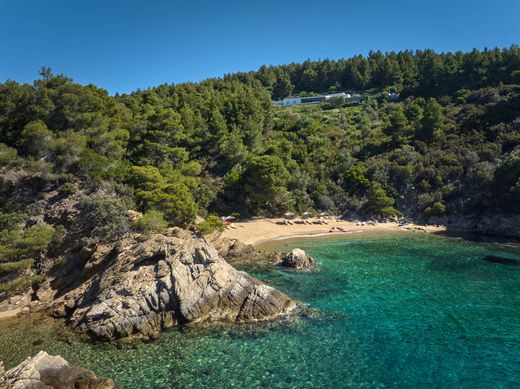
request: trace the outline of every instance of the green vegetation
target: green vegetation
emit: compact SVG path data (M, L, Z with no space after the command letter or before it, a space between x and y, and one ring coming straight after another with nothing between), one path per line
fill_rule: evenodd
M224 223L216 216L214 215L210 215L206 220L196 225L196 231L200 234L205 235L218 231L223 231L225 227Z
M33 265L34 261L33 259L28 259L24 260L11 262L0 263L0 273L6 273L24 269L31 267Z
M12 292L32 286L36 285L43 280L43 275L35 275L28 278L23 278L17 279L3 283L0 283L0 293L8 292Z
M7 262L20 261L28 258L32 258L46 251L47 247L51 241L55 230L52 227L35 225L22 231L17 229L9 230L3 230L0 235L0 262Z
M9 274L21 270L15 262L30 260L44 254L52 233L34 229L27 220L42 214L43 194L54 191L63 197L78 193L88 193L82 208L89 215L91 236L100 239L117 238L130 228L126 211L131 208L145 213L135 227L140 231L159 232L167 225L192 226L197 215L205 217L211 214L278 215L287 211L325 211L361 217L384 217L401 214L425 221L478 215L484 212L520 213L520 48L513 46L507 49L436 54L432 50L383 54L379 52L337 61L328 60L261 68L256 72L240 73L196 83L162 86L129 94L112 96L93 85L83 86L45 69L32 85L8 81L0 85L0 260ZM274 107L271 99L351 89L368 96L366 104L346 107L341 99L317 106ZM211 217L196 229L203 234L215 228ZM389 98L389 92L401 93L398 101Z
M91 225L91 235L95 237L106 239L116 238L121 235L129 229L129 224L127 216L127 209L121 200L117 197L105 195L100 195L86 198L83 203L83 210L88 216L89 221Z
M32 226L23 230L8 224L6 229L0 230L0 293L5 292L12 292L38 283L41 279L40 275L35 275L30 269L34 264L46 251L54 235L54 228L47 226Z
M135 225L138 230L143 233L162 233L168 228L168 223L164 220L164 216L161 212L152 210L148 212L144 213L142 217L138 219Z

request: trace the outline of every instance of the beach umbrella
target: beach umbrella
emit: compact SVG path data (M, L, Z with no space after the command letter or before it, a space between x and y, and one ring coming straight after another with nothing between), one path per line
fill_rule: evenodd
M321 215L319 216L329 216L330 215L329 212L323 212L319 214Z
M294 215L295 217L295 214L291 212L288 212L284 214L284 217L289 218L293 217Z
M306 218L310 216L311 214L311 212L307 212L309 211L305 212L301 215Z
M232 220L237 219L233 216L227 216L226 215L225 220Z

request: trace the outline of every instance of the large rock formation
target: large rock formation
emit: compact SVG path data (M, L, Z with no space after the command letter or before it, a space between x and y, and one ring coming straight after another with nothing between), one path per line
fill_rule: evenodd
M256 251L252 245L246 244L239 240L225 237L220 237L219 235L215 235L208 238L215 247L220 255L227 260L244 257L256 253Z
M315 262L312 257L306 254L304 250L296 248L290 252L285 255L281 264L282 266L291 268L296 269L310 269L316 267Z
M63 225L65 233L49 246L48 255L39 262L39 271L45 277L36 291L31 291L29 301L24 306L33 310L44 309L53 316L66 318L72 328L98 339L109 340L135 335L154 336L162 329L181 324L214 321L242 322L271 319L291 312L297 305L285 295L229 265L209 241L177 228L170 229L167 233L150 236L137 233L128 222L119 219L110 226L111 234L105 235L95 232L99 222L84 204L84 198L103 198L101 204L109 204L114 195L101 192L89 193L80 190L72 195L62 195L58 192L48 193L42 203L42 213L35 222L57 227ZM253 249L238 242L227 242L224 249L226 255L240 255Z
M70 363L60 356L52 356L41 350L36 356L27 359L19 365L3 374L0 372L0 389L22 389L26 388L37 389L79 389L83 388L88 389L108 389L115 388L114 382L110 379L99 378L93 372Z
M192 237L191 233L179 229L169 235L156 235L145 241L139 241L138 236L127 236L114 245L100 245L84 248L82 253L76 253L67 267L74 270L73 276L67 268L69 282L64 285L58 273L55 279L54 286L57 291L51 311L54 315L67 317L73 328L99 339L110 340L137 334L153 336L161 330L178 324L208 321L220 321L239 322L269 319L286 314L294 309L296 304L281 292L232 267L217 252L213 245L204 239Z

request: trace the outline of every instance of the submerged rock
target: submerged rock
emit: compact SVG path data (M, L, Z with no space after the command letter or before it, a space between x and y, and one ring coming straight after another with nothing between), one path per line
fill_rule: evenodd
M304 250L296 248L284 256L281 264L282 266L297 269L310 269L316 266L315 262L312 257L306 254Z
M0 371L0 388L7 389L20 389L24 388L41 389L74 389L78 388L101 389L108 389L115 388L114 382L110 379L101 378L97 377L95 373L68 362L60 356L52 356L41 350L36 356L27 359L17 366L3 374Z
M493 255L488 255L483 258L484 261L501 264L507 265L516 266L520 265L520 261L515 259L504 257Z
M73 285L65 285L51 309L55 316L66 316L74 329L102 340L110 340L137 334L149 337L154 336L162 329L179 324L212 321L240 322L271 319L292 311L297 305L284 294L241 271L236 270L219 255L214 246L203 238L195 238L187 231L178 230L176 236L156 235L143 242L129 235L113 247L104 245L88 249L88 258L80 272L76 272L78 281Z

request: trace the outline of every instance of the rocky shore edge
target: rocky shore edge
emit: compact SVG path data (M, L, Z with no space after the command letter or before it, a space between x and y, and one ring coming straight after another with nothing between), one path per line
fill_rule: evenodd
M298 312L298 304L280 291L233 267L218 251L210 240L191 231L173 227L162 233L143 234L130 229L113 239L91 234L97 226L82 206L85 196L82 192L71 196L48 202L35 223L52 226L65 226L67 233L49 250L48 257L41 258L37 266L38 273L43 280L37 286L27 288L24 292L3 300L0 304L0 311L27 312L42 311L55 318L63 318L71 330L88 335L94 340L109 341L128 337L154 338L164 329L190 324L218 322L236 323L271 320Z
M41 389L80 389L84 388L93 389L111 389L116 387L112 379L100 377L93 372L78 366L67 361L60 356L52 356L41 350L37 355L28 358L17 366L5 372L3 368L3 364L0 361L0 389L20 389L24 388Z

